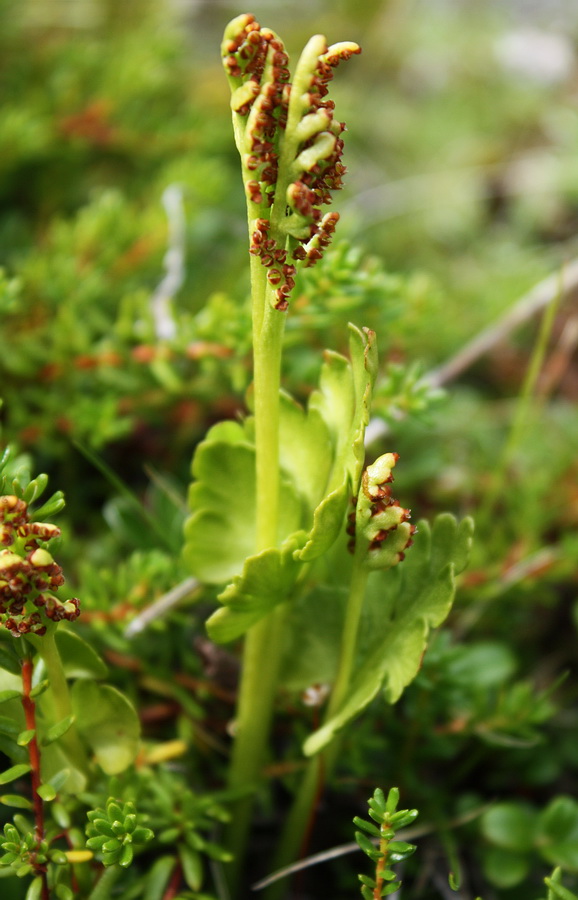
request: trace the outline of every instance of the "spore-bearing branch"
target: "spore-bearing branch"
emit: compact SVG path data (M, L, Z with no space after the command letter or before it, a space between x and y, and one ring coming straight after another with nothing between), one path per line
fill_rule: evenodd
M232 89L231 105L234 115L237 144L242 160L244 181L250 213L250 250L268 270L267 280L275 288L273 295L275 309L287 310L289 296L295 284L296 263L311 267L320 259L334 232L339 216L336 212L323 214L322 207L331 203L331 192L340 188L346 169L342 162L344 124L334 119L334 102L326 99L334 68L342 61L361 51L355 43L344 42L328 47L324 36L316 35L309 41L300 58L291 85L287 54L280 38L272 31L261 27L252 15L243 15L234 20L226 30L222 48L223 61Z

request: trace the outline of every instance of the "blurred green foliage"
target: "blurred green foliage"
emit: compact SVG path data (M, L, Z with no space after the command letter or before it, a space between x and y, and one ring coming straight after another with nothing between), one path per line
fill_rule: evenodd
M536 334L532 324L440 395L422 380L428 369L446 359L545 275L576 254L578 213L576 60L559 80L529 78L500 55L505 37L526 25L515 3L424 3L381 0L272 4L258 0L251 7L297 47L315 30L360 41L365 51L346 80L336 79L337 101L349 126L347 185L338 205L342 216L338 240L322 264L300 276L288 325L286 384L301 399L315 383L324 347L342 350L347 320L376 329L381 352L375 409L390 430L375 446L399 450L404 462L404 496L411 496L416 519L445 509L478 515L473 567L465 574L449 627L428 648L420 674L390 717L379 699L345 742L339 776L349 785L326 826L323 846L349 839L348 822L374 784L395 783L432 827L407 866L405 889L430 899L457 858L468 877L468 897L535 898L550 867L561 866L568 889L576 889L576 689L573 671L577 631L576 367L570 355L562 375L538 395L492 506L487 506ZM198 645L213 597L207 590L130 638L126 623L186 577L180 554L191 451L209 425L246 409L250 375L250 345L243 207L218 48L223 24L241 10L231 4L144 2L2 0L0 44L0 310L3 443L13 446L2 492L22 492L39 469L68 494L61 551L71 592L83 599L79 632L113 664L109 677L140 709L146 741L186 740L186 764L201 795L221 780L236 659ZM176 865L182 865L191 892L207 877L198 854L219 858L207 836L222 809L186 792L180 772L168 767L156 782L147 767L118 781L115 795L144 809L155 829L178 829L178 849L157 847L153 867L160 898ZM166 307L175 334L160 336L152 300L165 276L175 212L168 222L162 195L172 185L181 191L183 276ZM290 780L301 739L317 714L287 690L284 716L293 725L278 736ZM333 896L355 896L354 866L337 863ZM578 31L576 9L568 4L558 25L574 54ZM555 362L564 322L573 315L571 297L563 308L547 357ZM264 832L280 817L274 791L264 802ZM107 803L106 784L69 814ZM138 857L129 875L130 896L142 896ZM7 900L23 897L7 878ZM182 793L182 818L170 806Z

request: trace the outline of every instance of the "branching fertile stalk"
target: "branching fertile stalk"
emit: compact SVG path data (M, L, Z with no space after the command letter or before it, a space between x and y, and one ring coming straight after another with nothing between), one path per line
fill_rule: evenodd
M241 15L227 26L222 47L223 62L232 90L231 103L236 144L240 154L246 194L250 240L254 368L257 552L279 545L279 398L282 342L288 301L298 264L314 265L331 239L339 214L322 214L321 206L330 201L330 192L339 188L345 169L341 162L343 125L333 118L333 103L325 99L334 68L340 60L360 51L356 44L341 44L328 48L322 35L311 39L299 60L292 85L284 45L274 32L260 26L251 15ZM246 639L230 783L233 788L257 784L264 760L273 707L284 615L282 607L251 628ZM242 858L250 816L250 800L237 809L231 844L238 860Z
M390 568L403 560L405 551L413 542L414 526L409 524L410 512L391 496L392 469L397 464L398 454L386 453L364 470L355 510L349 516L350 549L353 554L353 564L342 634L337 674L324 720L331 720L339 710L349 691L354 670L358 635L368 576L371 570ZM286 821L273 869L281 869L298 856L304 836L309 829L315 814L316 802L322 791L325 780L329 777L337 758L340 742L338 737L326 750L311 759ZM284 885L282 881L272 884L267 893L266 900L276 900L284 894Z

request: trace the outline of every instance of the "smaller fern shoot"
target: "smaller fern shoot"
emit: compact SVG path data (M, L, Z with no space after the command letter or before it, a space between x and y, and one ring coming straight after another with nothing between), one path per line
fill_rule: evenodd
M368 802L369 808L368 812L374 824L358 817L353 818L354 823L360 830L355 833L356 840L360 847L375 865L375 878L362 875L357 876L362 884L361 891L364 900L377 900L392 894L399 889L400 884L391 866L405 860L415 852L416 846L406 842L394 840L396 831L412 823L418 815L418 809L396 811L399 800L399 790L391 787L386 800L382 790L377 788Z

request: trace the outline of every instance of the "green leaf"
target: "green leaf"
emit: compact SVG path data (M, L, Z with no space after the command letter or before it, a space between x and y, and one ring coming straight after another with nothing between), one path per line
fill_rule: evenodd
M107 836L103 835L96 835L86 840L86 845L87 849L95 851L99 851L103 849L104 844L108 842Z
M4 690L0 692L0 704L14 699L20 698L22 695L22 691L14 690Z
M303 561L311 561L326 553L335 542L343 529L344 519L347 511L351 490L348 477L345 473L343 483L324 498L314 511L313 526L307 537L307 541L304 547L296 553L296 557Z
M128 843L123 846L118 859L118 863L121 867L126 868L132 863L134 855L134 849L132 844Z
M486 851L483 862L483 866L486 877L493 885L503 888L511 888L523 881L530 869L530 858L526 855L506 850L500 847L493 847Z
M418 672L431 628L439 626L449 613L455 592L455 558L462 566L466 559L465 549L471 544L472 523L469 518L458 524L451 514L441 514L436 518L432 530L426 522L419 522L414 546L404 562L392 571L378 574L374 584L384 586L384 596L381 602L381 622L375 621L370 641L352 682L351 689L342 706L333 717L307 739L304 745L305 755L312 755L320 751L346 723L359 714L376 696L382 688L388 702L395 703Z
M337 484L341 481L342 470L347 467L347 462L351 453L350 440L351 423L355 414L355 394L350 362L342 355L327 349L324 353L324 362L320 374L319 389L313 392L309 401L309 409L317 411L327 426L332 443L335 449L334 477L336 472Z
M153 831L149 828L142 826L138 826L132 834L132 839L134 844L138 844L145 843L151 840L154 836Z
M61 829L69 829L71 824L70 812L60 803L56 802L52 804L51 812L52 817Z
M497 846L509 850L522 852L531 850L534 844L536 828L535 823L536 819L534 810L526 805L510 802L497 804L482 815L481 824L482 832L486 839Z
M174 856L165 855L161 857L154 862L147 875L145 892L143 896L143 900L162 900L166 888L177 861Z
M288 394L281 392L280 397L279 451L280 455L280 467L292 483L296 491L302 496L307 509L314 510L323 498L331 470L333 458L333 447L328 427L317 409L310 406L307 412Z
M105 678L109 669L90 644L89 644L75 632L61 627L56 630L55 639L59 653L61 657L67 678L94 678L98 679Z
M379 838L381 837L381 833L379 828L375 825L364 820L357 816L353 818L353 822L356 826L374 837Z
M207 621L207 632L212 640L221 643L233 640L240 636L250 627L270 612L279 604L287 600L292 593L302 564L294 559L294 552L305 537L302 533L296 533L281 550L271 549L250 557L246 561L241 575L236 577L218 597L223 604Z
M465 686L486 690L492 687L503 685L513 674L516 668L516 658L510 647L505 644L494 641L482 641L457 647L447 666L447 673L455 683Z
M201 855L184 844L179 844L179 855L183 869L183 875L188 886L195 891L201 889L203 878L203 868Z
M25 900L40 900L42 892L42 877L37 875L31 882L28 888L25 896Z
M134 760L139 749L140 726L137 714L128 699L114 687L83 680L74 682L72 690L72 703L78 730L95 754L96 760L106 774L113 775L125 770Z
M363 832L358 831L354 833L356 841L362 850L372 859L376 860L380 859L382 855L380 851Z
M30 772L32 767L28 764L18 764L0 773L0 784L5 784L17 779Z
M387 801L385 803L385 808L386 812L392 815L395 814L399 800L399 789L396 787L392 787L388 793ZM375 801L380 805L381 799L379 795L380 789L376 789L374 796ZM383 794L381 794L382 798Z
M0 733L8 735L14 738L17 736L20 731L20 726L18 722L8 716L0 716Z
M248 441L241 426L225 429L215 426L196 450L193 462L193 475L195 479L190 489L189 500L193 513L186 523L184 557L193 574L206 583L224 583L240 573L247 558L254 554L256 545L255 476L255 449ZM286 480L281 480L279 542L283 541L286 537L300 528L303 510L302 503ZM221 439L222 434L228 438L227 442ZM237 423L223 423L232 426Z
M578 804L573 798L566 796L559 796L552 800L539 816L538 821L539 841L563 841L575 837L578 841Z
M16 741L18 745L23 747L28 745L32 740L35 737L36 731L35 729L29 729L19 733Z
M57 793L53 785L49 783L47 783L40 786L37 791L38 794L44 801L49 802L53 800L56 797Z
M548 900L578 900L577 895L566 888L561 883L561 870L558 868L552 873L552 877L544 879L546 885L549 889Z
M34 686L30 692L30 698L35 699L42 695L48 688L50 683L48 679L42 679L38 684Z
M289 691L302 691L314 684L328 684L332 682L336 673L343 623L344 611L347 599L347 591L343 586L315 585L306 593L299 593L289 608L286 623L286 644L281 665L280 680ZM344 546L339 545L338 549L347 557L349 556Z
M0 645L0 668L12 674L20 676L21 672L21 668L20 661L10 645L6 646L2 642ZM0 695L1 695L8 692L3 691Z
M0 796L0 803L7 806L31 810L33 807L31 801L26 798L19 795L8 794Z
M49 728L42 739L42 746L47 746L62 737L71 727L75 720L75 716L71 714L64 719L56 723Z
M63 883L61 883L55 886L55 894L58 900L74 900L74 894L72 890L68 886Z
M318 410L328 428L335 448L334 464L328 491L333 490L342 484L346 472L352 485L357 488L365 456L364 444L365 428L369 420L371 397L377 370L377 352L374 332L362 331L349 324L351 362L339 354L327 350L320 378L320 389L312 394L308 408Z

